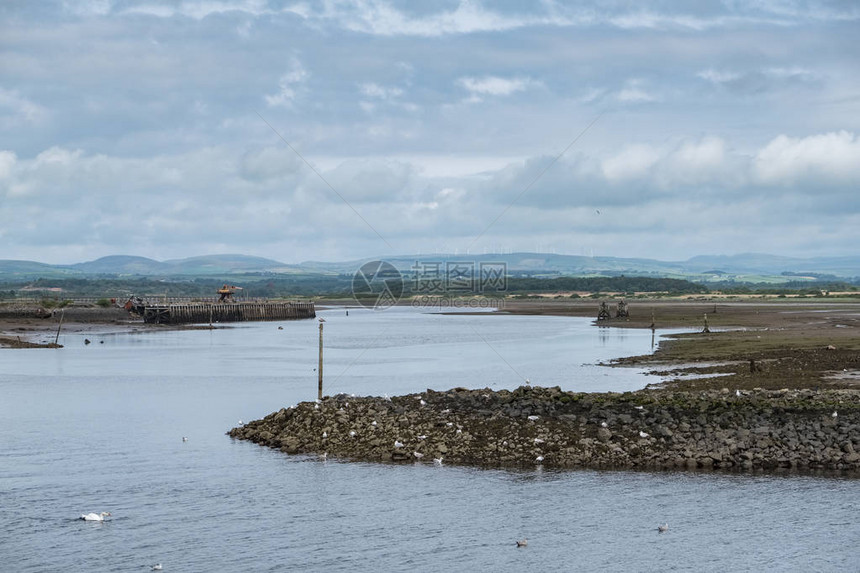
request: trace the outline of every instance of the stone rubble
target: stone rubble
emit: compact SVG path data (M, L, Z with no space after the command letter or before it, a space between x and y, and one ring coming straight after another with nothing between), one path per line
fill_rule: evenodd
M286 408L227 432L233 438L248 440L292 454L326 454L363 461L443 463L491 466L524 466L609 468L768 469L782 468L860 471L860 392L853 390L758 390L737 392L731 390L692 392L649 390L627 393L573 393L554 388L523 386L513 391L471 390L460 388L395 397L353 397L343 394Z

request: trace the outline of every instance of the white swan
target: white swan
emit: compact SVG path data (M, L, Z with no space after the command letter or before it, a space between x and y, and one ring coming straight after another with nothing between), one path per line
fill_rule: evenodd
M106 516L111 516L111 512L101 512L100 514L92 513L93 512L86 514L82 514L79 519L87 521L104 521Z

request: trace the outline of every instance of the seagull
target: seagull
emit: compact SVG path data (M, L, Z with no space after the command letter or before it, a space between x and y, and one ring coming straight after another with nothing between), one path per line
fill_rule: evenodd
M151 570L154 571L159 571L163 569L162 565L160 563L156 563L158 564L151 566Z
M462 433L462 429L458 428L456 431L457 434L461 434Z
M544 461L544 456L540 455L535 459L535 462L540 463L543 461Z
M532 416L528 416L528 420L533 421L535 421L539 419L539 416L535 415L530 415Z
M607 422L603 421L602 423L601 421L601 427L606 428L608 428L608 426Z
M452 427L454 425L453 422L449 422L445 425L448 427Z
M647 433L643 431L640 431L639 434L640 437L643 438L648 438L650 435Z
M667 523L665 523L663 524L658 526L657 529L659 533L663 533L667 531L668 531L669 527Z
M530 379L528 378L525 379L525 384L528 385L530 385Z
M398 440L395 440L394 445L395 448L401 448L405 445Z
M323 452L319 457L321 460L325 461L327 458L327 452Z
M540 444L545 442L546 441L540 438L534 438L534 444Z
M386 394L384 394L384 398L385 400L390 402L391 400L391 398Z
M740 390L736 390L735 394L737 398L738 397L741 397L741 393Z
M529 544L528 543L527 539L524 538L524 539L516 541L516 546L519 547L525 547Z
M418 459L422 458L424 455L423 453L417 452L413 452L414 457Z
M434 458L434 464L437 465L441 466L443 463L443 458L439 457L441 458Z
M102 512L98 514L92 512L87 514L82 514L79 519L87 521L105 521L104 517L111 516L111 512Z
M426 400L425 402L422 398L419 403L420 403L421 406L425 406L426 404Z
M244 422L240 419L239 421L238 419L238 426L240 427L244 426Z
M449 409L445 409L440 412L443 414L447 414L451 412L451 410Z
M635 406L635 409L640 410L640 411L644 409L644 407L640 405L641 406Z
M375 420L371 422L371 426L377 426L377 422Z
M356 434L357 433L353 430L352 429L349 433L350 438L351 437L354 437Z
M831 417L836 418L838 417L838 415L837 411L834 411L831 415Z
M325 439L328 437L327 433L325 430L322 434L322 438Z
M427 438L427 435L420 435L416 437L420 440L423 440Z
M188 440L188 438L184 436L182 438L182 442L187 442Z
M321 323L327 322L326 321L324 318L320 317L319 316L318 321Z

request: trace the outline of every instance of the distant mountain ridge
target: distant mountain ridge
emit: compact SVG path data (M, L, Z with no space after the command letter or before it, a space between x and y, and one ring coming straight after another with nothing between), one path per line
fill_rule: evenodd
M596 257L523 252L519 253L470 255L434 254L402 255L382 258L403 272L410 272L425 265L442 264L458 264L505 263L508 273L536 276L584 276L606 274L644 275L714 282L729 280L753 282L773 282L779 280L803 280L806 272L810 277L821 276L851 279L860 278L860 256L796 258L754 253L734 255L700 255L684 261L664 261L640 258ZM299 264L287 264L273 259L239 254L217 254L161 261L139 256L115 255L69 265L53 265L31 261L0 260L0 280L31 280L37 278L147 277L158 278L228 277L245 275L324 274L353 274L363 263L377 259L371 258L338 262L307 261Z

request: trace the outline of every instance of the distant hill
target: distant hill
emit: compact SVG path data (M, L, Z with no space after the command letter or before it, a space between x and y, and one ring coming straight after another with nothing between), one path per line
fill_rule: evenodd
M164 263L146 257L117 255L104 257L88 262L74 264L67 267L86 275L96 274L101 275L123 275L144 276L161 275L169 272L170 267Z
M698 256L685 261L664 261L636 258L598 257L534 253L512 253L508 254L468 255L420 255L383 257L402 272L411 270L418 263L436 262L442 264L464 262L504 262L508 272L534 275L569 276L582 276L611 274L646 275L714 282L726 281L781 282L788 280L782 273L807 274L827 274L846 279L860 277L860 257L839 257L802 259L760 254L746 254L730 256ZM363 263L374 259L365 259L343 262L304 262L299 265L302 269L345 274L355 272Z
M754 253L726 256L702 255L683 261L661 261L653 259L581 256L523 252L504 254L460 255L403 255L383 258L402 272L410 272L424 265L440 264L443 271L446 264L505 263L509 275L541 277L576 276L580 277L617 275L673 278L712 283L731 282L769 283L812 279L818 275L850 280L860 278L860 257L793 258ZM70 265L51 265L30 261L0 260L0 279L9 281L60 278L112 277L180 278L223 278L247 276L314 275L352 275L364 263L373 258L340 262L307 261L297 265L289 265L272 259L238 254L218 254L163 261L137 256L116 255Z

